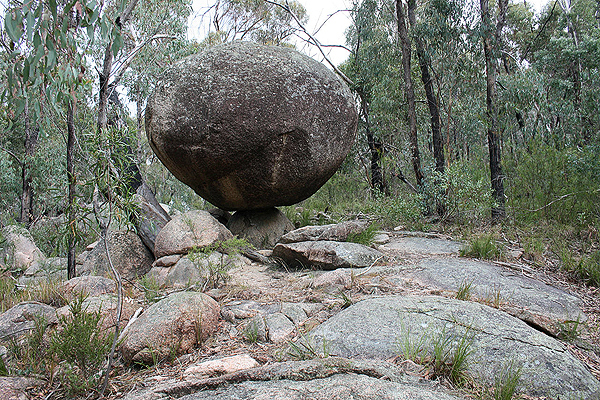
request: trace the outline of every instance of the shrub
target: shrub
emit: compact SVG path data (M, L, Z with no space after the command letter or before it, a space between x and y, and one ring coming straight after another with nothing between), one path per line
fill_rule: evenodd
M70 394L84 393L97 385L100 377L100 369L111 347L113 334L103 332L99 326L102 317L99 311L89 313L84 306L85 297L80 295L68 306L72 315L59 317L60 328L51 336L50 352L61 365L61 369L59 374L62 383Z

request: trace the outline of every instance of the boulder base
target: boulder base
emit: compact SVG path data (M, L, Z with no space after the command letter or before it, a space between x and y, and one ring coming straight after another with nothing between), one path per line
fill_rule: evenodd
M146 130L151 147L166 167L179 179L212 204L224 210L247 210L294 204L312 195L333 175L351 148L357 124L357 113L353 97L347 86L332 72L319 62L292 49L238 41L213 47L177 63L168 70L148 102L146 113Z

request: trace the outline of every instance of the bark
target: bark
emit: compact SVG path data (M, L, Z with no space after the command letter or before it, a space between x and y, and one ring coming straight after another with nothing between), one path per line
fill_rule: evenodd
M495 34L492 31L489 7L489 0L480 0L483 28L483 40L486 63L486 96L487 122L488 126L487 131L489 154L489 162L492 193L493 199L495 203L491 208L492 220L497 222L505 217L505 200L503 182L503 175L501 161L501 153L499 123L496 95L496 87L497 71L496 64L500 34L503 28L506 14L507 0L499 0L498 4L499 10Z
M422 187L424 178L421 167L420 155L418 145L415 98L413 83L411 75L411 44L408 33L405 14L401 0L396 0L397 26L398 33L401 45L403 73L404 79L404 88L408 105L409 133L409 138L411 147L412 163L418 188Z
M74 112L74 107L72 99L68 104L67 115L67 163L68 195L68 244L67 267L68 280L76 276L75 237L76 226L75 203L75 186L74 161L75 139Z
M24 110L24 119L25 139L24 144L25 156L22 165L22 184L21 207L20 222L26 226L29 227L34 218L33 211L33 202L34 194L32 184L33 178L31 168L31 161L35 153L37 146L39 131L37 126L33 126L30 119L29 108L28 104L26 104Z

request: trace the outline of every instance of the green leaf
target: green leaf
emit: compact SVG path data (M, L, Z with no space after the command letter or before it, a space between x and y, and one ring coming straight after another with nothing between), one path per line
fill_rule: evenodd
M87 34L90 39L92 39L94 35L94 26L91 24L87 26Z
M48 52L46 66L46 70L48 71L55 66L56 62L56 53L55 49L48 49Z
M44 46L40 46L37 46L37 50L35 55L31 63L32 66L35 66L43 56L44 56L45 52Z
M49 0L49 4L50 10L54 18L56 18L57 14L57 5L56 0Z
M30 11L27 14L27 19L26 17L27 25L27 42L31 42L34 29L35 25L35 17L34 12Z
M33 44L35 48L38 48L40 45L41 47L41 37L38 31L34 35L33 40Z
M22 72L24 81L28 81L29 79L30 68L30 64L28 59L25 59L23 68Z
M19 23L20 21L17 20L17 11L13 11L7 13L5 17L5 26L7 33L12 41L17 43L23 34L22 30Z
M118 53L123 46L123 39L121 34L119 33L117 33L114 39L112 46L112 51L114 56L116 57Z
M17 108L16 115L17 117L21 115L25 108L25 103L26 105L25 99L21 98L19 98L16 100Z

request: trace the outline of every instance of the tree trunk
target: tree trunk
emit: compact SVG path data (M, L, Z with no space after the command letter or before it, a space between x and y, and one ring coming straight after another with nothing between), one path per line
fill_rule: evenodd
M33 178L31 172L31 160L35 154L37 146L39 132L37 126L33 127L32 126L29 113L29 105L26 103L24 110L24 120L25 136L24 147L25 153L24 160L22 164L22 186L21 205L20 222L26 226L29 227L34 218L33 213L33 199L34 195L33 191L32 182Z
M369 150L371 154L371 187L373 191L377 191L380 193L386 193L387 189L384 179L383 173L380 164L381 156L383 152L383 146L380 140L375 139L370 125L369 106L366 97L362 91L358 91L361 105L361 110L365 123L365 128Z
M437 97L430 72L430 61L426 54L424 41L419 37L415 35L414 37L421 75L421 79L423 83L426 94L428 107L431 119L432 140L436 171L443 173L445 168L444 149L441 130L441 121L439 109L439 102ZM411 25L414 29L416 25L416 17L415 13L416 5L416 0L408 0L408 17Z
M417 56L421 73L421 80L425 89L428 107L430 115L432 135L433 152L435 163L435 169L440 175L444 173L445 167L445 163L443 143L441 129L441 121L439 109L439 103L435 91L432 78L430 74L430 62L425 51L425 44L419 36L415 35L414 38L416 46ZM441 185L441 180L437 178L435 184L438 195L435 200L436 211L438 215L442 216L446 214L445 199L445 195L444 191L439 189ZM413 30L416 25L416 17L415 13L416 5L416 0L408 0L408 18Z
M492 207L491 213L493 221L497 222L505 217L505 203L503 181L504 177L502 173L500 135L499 128L498 111L496 101L496 82L497 70L496 65L498 45L501 32L504 25L507 5L507 0L499 0L498 7L499 7L498 20L495 35L492 32L489 8L489 0L480 0L483 29L483 40L486 63L486 85L487 131L489 154L489 162L492 192L493 199L495 203Z
M76 229L75 198L75 183L76 183L74 171L75 130L74 121L74 108L73 101L70 99L67 110L67 153L66 162L68 186L68 244L67 267L67 277L70 279L76 276L76 260L75 251Z
M412 163L418 188L422 187L424 178L421 167L420 155L418 145L415 98L413 83L411 75L411 44L409 39L405 15L402 2L401 0L396 0L397 26L398 33L401 44L402 61L404 80L404 88L408 105L409 133L409 138L411 146Z

